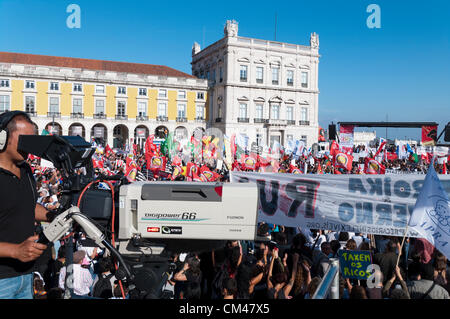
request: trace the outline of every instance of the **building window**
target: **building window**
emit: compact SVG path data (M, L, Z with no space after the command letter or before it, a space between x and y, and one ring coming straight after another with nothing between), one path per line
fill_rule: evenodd
M80 98L74 98L73 101L73 113L75 114L82 113L82 99Z
M301 121L307 121L308 119L308 109L306 107L302 107L301 110Z
M10 86L10 84L9 79L0 79L0 87L5 88L9 88Z
M199 119L204 119L204 111L205 109L203 105L197 105L196 108L196 118Z
M104 94L105 92L105 86L103 85L96 85L95 93L96 92L98 94Z
M239 118L247 118L247 104L243 103L240 103L239 112Z
M200 100L204 100L204 92L197 92L197 99Z
M0 113L6 112L10 110L10 96L8 95L0 95Z
M221 118L222 118L223 113L222 110L222 104L220 104L218 105L218 109L217 113L219 115L216 117Z
M280 117L280 104L272 104L271 107L271 119L273 119L278 120Z
M279 84L279 67L272 67L272 84L277 85Z
M288 142L289 140L293 140L294 139L293 136L294 135L288 134L287 137Z
M33 96L26 96L25 99L25 112L32 113L36 112L35 111L35 97Z
M158 116L167 116L167 110L166 103L159 103L158 106Z
M240 81L242 82L246 82L247 80L247 76L248 66L244 65L241 65L240 68Z
M28 89L35 89L35 81L29 80L28 79L25 83L25 88Z
M288 106L286 110L287 110L287 120L292 121L294 119L293 108L292 106Z
M78 83L74 83L73 86L73 92L82 92L82 84Z
M287 85L289 86L293 86L294 78L294 71L292 70L287 70Z
M256 82L259 83L263 83L263 79L264 69L263 67L256 67Z
M142 101L143 102L138 102L138 115L139 117L143 117L147 116L147 103Z
M95 114L99 115L101 114L105 114L105 101L103 100L96 100Z
M139 88L139 96L147 96L147 89L145 88Z
M180 91L178 91L178 98L181 99L186 99L186 91L182 90Z
M255 112L256 110L255 118L259 119L263 119L263 104L258 103L257 105L256 103Z
M211 81L214 85L216 82L216 71L214 68L211 73Z
M161 98L166 98L167 96L167 90L165 89L159 89L158 93L158 97Z
M117 114L118 116L122 116L122 117L126 115L126 103L123 101L118 101L117 108Z
M301 87L306 88L308 87L308 73L306 72L302 72L301 75Z
M58 91L59 89L59 83L57 82L50 82L50 90L53 91Z
M221 67L219 67L219 82L221 83L223 80L223 68Z
M49 112L52 113L59 113L59 98L57 97L50 97L49 104Z
M118 94L120 94L125 95L126 93L126 87L120 86L118 88Z
M178 104L177 109L177 114L178 118L186 118L186 104L182 103L184 104Z

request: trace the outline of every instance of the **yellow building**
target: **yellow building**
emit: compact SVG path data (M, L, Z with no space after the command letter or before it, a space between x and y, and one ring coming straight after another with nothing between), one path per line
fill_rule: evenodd
M22 110L28 113L36 124L40 133L44 130L61 135L79 135L88 140L95 138L112 147L121 147L127 143L143 143L150 133L162 138L171 132L180 137L188 138L197 130L205 130L208 81L165 66L50 56L0 52L0 113L10 110Z

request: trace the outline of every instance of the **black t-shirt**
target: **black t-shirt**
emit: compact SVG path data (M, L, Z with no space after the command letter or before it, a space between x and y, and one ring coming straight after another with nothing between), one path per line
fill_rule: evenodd
M35 210L37 198L37 193L34 179L30 167L25 163L20 166L20 179L11 172L1 168L0 169L0 242L4 242L17 244L21 243L34 234L35 230ZM10 258L0 258L0 279L14 277L25 274L31 273L35 262L24 263L18 260Z

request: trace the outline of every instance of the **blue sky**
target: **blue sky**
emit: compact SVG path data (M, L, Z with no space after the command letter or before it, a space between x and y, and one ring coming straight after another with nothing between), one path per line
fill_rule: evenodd
M239 24L239 34L248 37L273 40L275 33L275 13L277 17L277 41L308 45L310 32L318 32L320 39L319 87L319 123L326 129L331 121L397 121L434 121L439 123L439 133L450 119L450 0L414 1L409 0L281 1L181 1L47 0L0 0L0 51L29 53L166 65L190 74L191 50L193 42L197 41L203 48L223 37L223 27L227 19L236 19ZM66 8L71 2L81 6L81 29L68 29ZM381 29L369 29L366 24L367 16L366 7L372 3L378 4L381 10ZM419 138L421 129L388 129L388 137L408 137ZM385 138L385 129L380 129L377 134Z

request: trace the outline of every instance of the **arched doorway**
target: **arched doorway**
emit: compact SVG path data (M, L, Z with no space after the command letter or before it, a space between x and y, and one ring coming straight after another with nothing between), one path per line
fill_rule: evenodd
M158 138L164 139L168 136L169 132L169 130L164 126L158 126L155 130L155 137Z
M74 123L69 126L69 136L81 136L84 140L85 136L85 130L84 126L80 123Z
M140 149L143 149L146 140L149 135L149 129L144 125L138 125L134 131L134 143L137 144Z
M54 135L62 135L62 128L60 124L56 122L50 122L52 123L48 123L45 127L45 130L51 134Z
M95 140L98 145L106 146L108 139L108 131L105 125L104 125L100 123L94 125L91 129L91 134L90 132L91 140Z
M193 135L196 140L197 139L202 139L202 137L203 137L205 133L205 129L201 127L198 127L194 130Z
M115 126L113 130L113 136L114 138L113 143L113 147L116 148L125 149L126 146L128 142L129 136L128 128L124 125L120 124L120 125Z
M188 139L188 131L184 126L180 126L176 128L174 132L175 138L178 141L182 141Z

